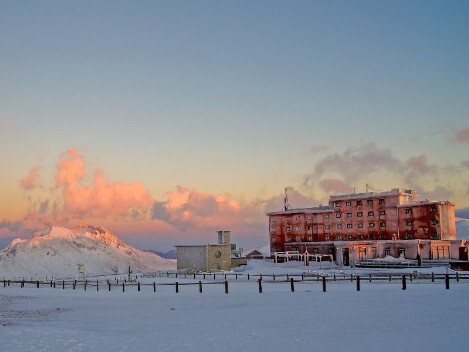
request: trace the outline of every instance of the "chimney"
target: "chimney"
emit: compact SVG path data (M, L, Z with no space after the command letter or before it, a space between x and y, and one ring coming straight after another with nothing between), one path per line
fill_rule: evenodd
M221 244L230 244L230 237L231 231L217 231L218 235L218 243Z

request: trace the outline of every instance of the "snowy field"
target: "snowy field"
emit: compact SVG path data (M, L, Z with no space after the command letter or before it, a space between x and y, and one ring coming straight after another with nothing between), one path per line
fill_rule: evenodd
M448 291L441 280L433 284L427 281L407 281L407 290L402 290L400 281L361 282L361 291L357 293L355 282L328 282L327 292L322 292L321 282L295 282L295 292L291 292L289 283L263 283L263 294L259 294L256 280L229 280L229 293L225 294L223 285L204 285L202 294L198 290L198 286L181 285L176 295L173 286L158 286L156 294L151 286L143 286L139 293L135 286L126 288L126 293L114 287L110 293L106 288L82 290L24 287L0 287L0 351L269 351L463 351L468 349L467 323L469 311L469 280L453 281ZM258 261L245 274L295 273L304 272L304 268L292 268ZM151 279L139 280L149 283L175 282L175 278ZM315 272L332 273L328 268L310 270ZM195 281L178 277L180 283Z

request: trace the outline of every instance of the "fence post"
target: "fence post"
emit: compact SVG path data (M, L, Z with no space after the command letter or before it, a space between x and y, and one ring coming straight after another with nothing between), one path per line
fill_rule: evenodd
M122 285L123 292L125 292L125 282L123 282Z
M238 278L238 273L235 273L235 280L239 279Z
M248 278L248 282L250 279L250 274L248 272L248 277L247 275Z
M447 290L450 288L449 283L449 276L447 273L445 276L445 286Z
M258 283L259 293L262 293L262 280L260 279L258 279Z
M202 293L202 283L200 280L198 284L199 286L199 292Z
M53 281L51 279L50 284L51 289L53 286Z
M5 288L6 286L6 280L4 278L3 282Z
M354 276L355 275L351 274L351 282L353 282Z
M406 290L406 276L404 275L402 275L402 290Z
M356 285L357 291L360 291L360 276L356 276ZM370 280L371 283L371 278ZM371 277L371 275L369 276Z
M304 281L304 273L302 273L301 276L301 280ZM335 274L334 275L335 277Z
M87 287L87 280L85 280L84 287L84 291L86 291Z
M155 293L156 291L156 284L157 283L153 282L153 289Z
M456 274L456 281L459 282L459 275L457 271Z
M275 274L273 274L272 277L273 277L273 281L277 280L276 279ZM287 279L288 281L288 277L287 275Z
M204 281L206 278L206 274L204 272L203 277Z
M37 288L39 288L39 284L40 285L38 280L37 283Z
M99 291L99 283L98 279L96 280L97 286L97 291Z
M390 273L389 275L389 282L393 281L392 280L392 277Z
M24 278L22 281L21 287L24 288L25 282Z
M369 281L371 284L372 280L372 276L373 275L369 274Z
M176 280L175 287L176 293L180 292L179 291L179 285L177 281Z
M432 271L431 275L431 279L433 283L434 281L434 274Z
M334 273L333 276L333 281L336 281L336 273Z
M294 289L294 280L295 279L291 278L290 279L291 292L292 292L296 291Z
M322 284L323 292L326 292L326 278L324 275L322 278Z
M140 287L140 283L139 281L137 285L138 287L138 292L140 292L141 288Z
M225 288L225 293L228 294L228 282L226 279L224 284Z
M108 282L108 290L111 291L111 284L112 283Z
M287 274L287 281L289 281L289 274Z
M62 284L62 288L65 289L65 281L63 280Z

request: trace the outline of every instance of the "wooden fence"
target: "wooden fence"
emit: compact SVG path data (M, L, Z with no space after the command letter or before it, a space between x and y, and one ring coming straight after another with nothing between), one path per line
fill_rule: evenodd
M48 281L32 280L1 280L4 288L12 286L44 288L83 290L105 290L109 291L118 290L124 291L129 290L147 290L151 289L156 293L158 287L173 286L174 293L179 293L182 286L197 286L199 293L203 293L203 285L219 285L224 287L224 293L229 294L229 282L250 282L257 283L258 292L262 294L264 285L273 284L289 284L291 292L295 292L295 284L319 283L322 287L322 291L326 293L328 285L335 283L355 283L357 292L361 290L363 282L372 282L380 281L401 283L402 290L407 290L407 282L444 283L446 289L450 289L450 282L458 282L469 279L469 274L422 274L418 273L410 274L376 273L364 275L342 274L321 275L317 274L283 274L279 275L273 274L244 274L198 273L200 274L183 275L185 280L181 282L155 282L149 283L145 282L121 280L116 279L103 281L95 280L52 280ZM178 278L178 274L167 272L152 276L155 277ZM217 280L217 276L222 276L224 280ZM190 281L199 278L205 280ZM140 277L149 278L147 274Z

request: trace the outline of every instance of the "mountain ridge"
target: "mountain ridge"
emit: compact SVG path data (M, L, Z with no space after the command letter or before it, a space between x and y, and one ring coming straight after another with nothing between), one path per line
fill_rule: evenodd
M63 277L75 277L79 275L78 264L83 265L86 275L112 275L127 272L129 265L134 272L148 272L173 269L177 266L174 261L167 260L155 254L141 251L128 245L107 229L84 224L74 229L68 229L64 227L54 226L36 233L29 239L15 239L4 249L0 253L0 277L22 277L35 278L48 276Z

